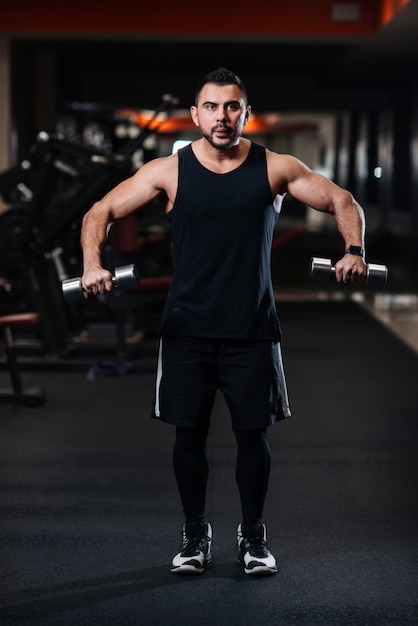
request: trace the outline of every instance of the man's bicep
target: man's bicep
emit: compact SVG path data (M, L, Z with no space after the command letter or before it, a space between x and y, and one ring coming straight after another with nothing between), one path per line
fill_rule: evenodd
M333 212L334 201L338 195L342 190L327 178L320 174L308 170L301 170L299 174L288 182L288 191L294 198L307 205L321 211Z
M122 219L131 213L145 206L160 195L161 191L157 185L154 177L146 172L139 169L134 175L120 183L110 192L105 199L110 204L113 219L117 220Z

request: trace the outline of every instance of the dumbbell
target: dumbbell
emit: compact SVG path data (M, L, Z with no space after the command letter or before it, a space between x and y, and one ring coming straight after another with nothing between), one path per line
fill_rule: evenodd
M335 268L332 264L330 259L328 259L313 257L311 260L311 266L310 275L312 280L324 282L328 280L331 276L335 276ZM383 265L371 264L367 264L367 273L363 283L370 287L384 287L386 284L388 272L388 268Z
M139 277L137 267L132 263L131 265L121 266L115 269L115 274L112 279L114 286L120 289L128 289L137 286L139 283ZM62 291L67 302L72 302L81 300L88 295L82 288L81 281L81 277L77 277L62 281Z

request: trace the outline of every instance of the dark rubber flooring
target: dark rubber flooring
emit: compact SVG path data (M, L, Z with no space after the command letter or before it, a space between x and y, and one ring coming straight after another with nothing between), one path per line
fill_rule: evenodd
M202 577L181 577L170 573L169 564L179 545L182 515L171 467L172 428L150 418L154 379L153 340L137 369L124 376L87 378L86 371L40 368L23 371L25 383L44 385L49 399L43 408L0 405L0 624L71 626L284 625L377 625L418 624L418 356L353 302L288 302L278 305L284 333L282 346L293 417L268 430L274 463L265 512L270 547L279 563L277 576L255 579L244 575L236 561L235 536L240 517L238 496L234 481L235 444L223 398L217 398L209 441L211 471L206 512L214 530L213 563Z

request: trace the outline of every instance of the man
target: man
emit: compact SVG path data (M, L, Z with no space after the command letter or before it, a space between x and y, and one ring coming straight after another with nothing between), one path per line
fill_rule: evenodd
M240 78L225 68L219 68L206 76L198 86L190 117L201 132L200 138L174 155L153 160L94 204L84 217L81 238L84 257L83 287L88 293L99 294L113 289L111 273L101 267L101 253L109 224L123 218L157 198L163 201L173 235L173 277L163 314L155 400L155 416L176 427L173 464L185 518L181 550L173 559L172 572L200 575L211 559L212 528L205 518L206 487L209 473L206 445L215 393L218 388L223 392L228 406L237 443L236 478L243 513L237 534L239 558L246 574L274 574L277 570L276 560L267 547L263 511L270 471L270 452L266 431L268 426L290 415L280 352L280 327L276 312L270 273L270 250L274 226L285 193L316 209L333 214L345 244L345 253L336 265L336 280L342 282L361 282L365 276L363 211L350 194L291 156L274 153L241 136L251 112L245 87Z

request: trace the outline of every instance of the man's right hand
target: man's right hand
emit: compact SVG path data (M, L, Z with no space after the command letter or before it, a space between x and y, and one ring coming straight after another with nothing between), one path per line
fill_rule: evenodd
M110 271L107 270L100 266L89 269L85 268L81 280L82 289L88 294L97 295L112 291L115 286L112 281L113 277Z

